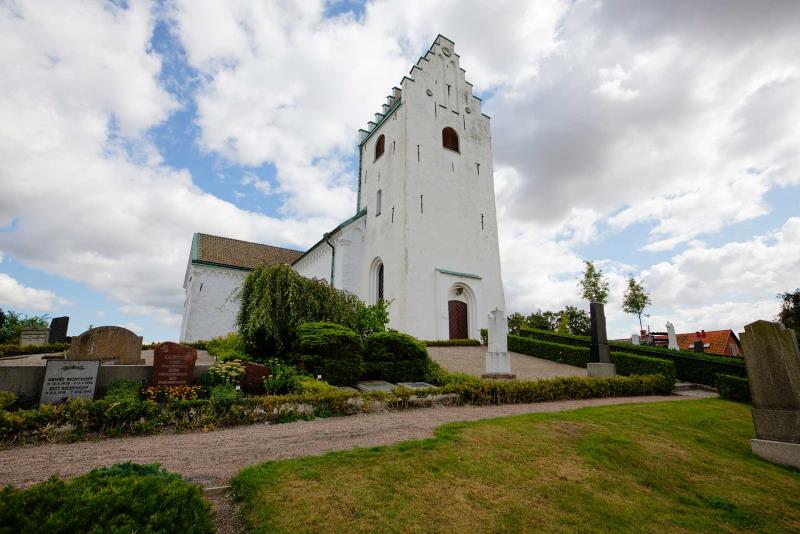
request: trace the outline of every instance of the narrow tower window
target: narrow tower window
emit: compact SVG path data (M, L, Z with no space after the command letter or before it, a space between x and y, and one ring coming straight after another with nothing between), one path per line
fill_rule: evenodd
M382 133L378 139L375 146L375 161L384 153L385 145L385 137Z
M378 267L377 276L377 295L378 301L384 300L384 266L382 262Z
M445 127L442 131L442 144L444 148L447 148L456 152L460 152L459 147L459 141L457 133L454 129L449 127Z
M381 212L382 190L378 190L376 196L376 216L380 215L382 213Z

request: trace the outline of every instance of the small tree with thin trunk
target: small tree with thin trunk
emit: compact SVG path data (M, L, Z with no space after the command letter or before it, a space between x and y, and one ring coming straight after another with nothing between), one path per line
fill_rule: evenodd
M583 277L578 283L581 297L589 301L604 304L608 301L609 283L600 269L597 269L592 261L584 261L585 265L585 269Z
M800 287L791 292L779 293L778 298L782 301L781 308L777 317L778 321L782 323L788 328L794 329L797 334L799 344L800 342Z
M627 282L628 286L624 295L622 309L627 313L638 316L641 331L643 329L642 322L642 318L644 311L651 303L650 297L640 282L637 282L631 275Z

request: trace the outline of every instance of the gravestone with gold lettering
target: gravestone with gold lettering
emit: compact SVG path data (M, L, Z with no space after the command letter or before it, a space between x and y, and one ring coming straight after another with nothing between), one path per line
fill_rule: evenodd
M94 396L100 369L100 361L86 361L48 360L46 366L40 397L40 404L54 404L65 400L78 398L92 400Z
M156 346L154 350L154 358L152 382L153 386L166 385L186 385L192 382L197 356L197 352L194 348L171 342L164 342Z

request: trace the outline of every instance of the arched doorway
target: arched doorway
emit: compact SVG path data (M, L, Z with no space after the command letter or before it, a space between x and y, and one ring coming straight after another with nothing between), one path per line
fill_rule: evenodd
M467 303L460 300L450 300L448 303L449 329L449 339L469 339L468 324L468 318Z

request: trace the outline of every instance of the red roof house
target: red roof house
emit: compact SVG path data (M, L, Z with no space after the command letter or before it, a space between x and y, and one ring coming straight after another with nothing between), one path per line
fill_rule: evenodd
M743 352L739 339L731 329L726 330L708 331L702 330L698 332L690 333L682 333L676 334L678 345L681 350L686 350L693 351L695 342L699 339L703 344L703 349L704 353L713 355L739 357L743 357Z

